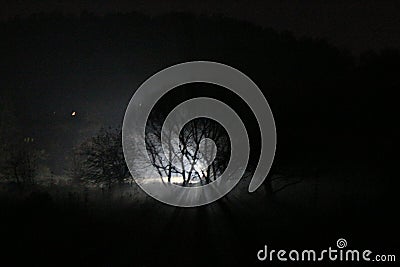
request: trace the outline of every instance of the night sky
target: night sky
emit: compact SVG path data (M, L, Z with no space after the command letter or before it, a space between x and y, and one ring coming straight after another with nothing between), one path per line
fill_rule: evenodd
M176 29L172 21L171 36L156 29L149 29L154 33L147 33L146 25L142 33L132 28L132 34L139 34L127 43L125 39L114 36L108 41L108 31L92 38L90 32L86 38L85 29L73 29L65 30L54 28L51 34L42 33L42 29L36 28L37 33L21 32L16 34L18 43L9 47L16 47L16 54L3 51L6 56L3 80L4 88L12 88L13 93L21 95L15 102L16 108L27 126L26 134L34 136L50 152L49 157L60 173L64 167L65 152L95 132L101 125L117 126L121 124L125 107L134 91L146 77L163 68L191 56L216 60L219 55L225 53L223 49L215 55L208 54L200 55L191 46L198 41L189 36L192 28ZM277 1L228 1L149 1L38 1L1 1L0 18L6 21L15 17L25 18L38 13L72 14L78 16L84 11L98 16L114 13L139 12L154 17L173 12L179 12L211 15L216 14L225 16L238 22L245 21L280 32L289 31L300 39L304 36L317 39L322 38L342 49L346 49L355 54L371 49L377 50L390 47L400 48L400 20L397 16L400 12L400 4L396 1L379 2L375 1ZM242 39L240 30L232 34L234 42ZM240 53L234 56L222 55L227 58L241 57ZM166 47L174 51L165 55ZM212 44L213 40L206 40L204 44ZM123 26L128 33L131 26ZM78 31L81 36L74 39ZM97 38L103 35L101 43ZM130 49L129 42L134 42Z
M1 1L0 18L4 19L16 16L25 16L33 13L44 12L58 12L78 14L84 10L98 14L117 12L139 11L151 15L155 15L175 11L212 14L216 13L223 14L229 17L245 20L264 26L271 27L278 30L288 30L299 36L310 36L327 39L336 45L347 48L357 53L370 49L377 49L400 46L400 2L395 0L378 1L374 0L353 0L321 1L317 0L303 1L276 0L266 1L257 0L253 1L214 1L210 0L202 1L188 1L180 0L164 1L160 0L156 1L130 1L126 0L108 1L66 1L62 0L54 1L47 0L41 1L27 0L13 1Z

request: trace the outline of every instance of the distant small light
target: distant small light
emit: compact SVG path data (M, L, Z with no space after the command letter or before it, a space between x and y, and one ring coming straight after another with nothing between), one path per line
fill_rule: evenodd
M76 112L74 110L71 114L72 116L76 116Z

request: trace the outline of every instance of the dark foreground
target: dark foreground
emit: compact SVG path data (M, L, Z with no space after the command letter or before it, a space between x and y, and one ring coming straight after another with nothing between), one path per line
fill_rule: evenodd
M296 199L293 194L302 189L301 184L271 196L266 195L264 188L260 188L255 194L248 194L241 185L221 200L207 206L195 208L177 208L168 206L146 197L139 201L132 201L115 198L94 203L73 197L61 198L36 189L19 198L9 194L2 197L0 206L1 216L0 229L2 248L0 253L2 266L205 266L269 266L346 265L367 266L365 262L352 263L323 261L319 263L291 262L258 262L256 253L266 245L272 249L326 249L330 246L336 248L336 239L345 238L348 243L348 248L361 250L368 249L375 253L388 254L399 254L397 209L394 195L384 191L370 195L343 183L341 188L333 189L332 185L319 183L320 192L330 188L336 196L327 204L327 198L313 190ZM313 183L304 181L305 187L309 187ZM383 265L395 266L395 263L379 263ZM379 191L379 185L370 191ZM373 267L377 263L369 263ZM284 194L291 195L288 199Z

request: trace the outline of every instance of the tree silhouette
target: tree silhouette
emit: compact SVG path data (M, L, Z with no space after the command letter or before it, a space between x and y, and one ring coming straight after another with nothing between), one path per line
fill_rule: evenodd
M31 185L35 183L35 179L38 170L39 162L44 156L44 150L40 151L34 148L34 139L31 137L26 137L22 141L15 144L9 146L6 150L5 157L5 161L2 170L3 175L6 179L11 180L15 182L19 185Z
M106 129L102 128L97 135L85 141L75 149L74 158L73 175L81 181L92 183L110 188L116 183L123 183L129 176L129 172L124 159L122 148L121 131L118 129Z
M162 143L162 118L155 119L154 116L149 121L147 125L145 140L147 151L152 164L156 169L161 178L166 178L168 182L172 182L171 178L177 176L181 177L180 185L188 186L192 183L207 184L217 179L222 173L226 167L229 161L230 145L229 138L223 127L213 120L202 118L195 119L189 122L178 132L174 133L179 136L179 140L172 140L173 133L164 131L166 138L166 143ZM211 143L210 139L214 142L215 146Z

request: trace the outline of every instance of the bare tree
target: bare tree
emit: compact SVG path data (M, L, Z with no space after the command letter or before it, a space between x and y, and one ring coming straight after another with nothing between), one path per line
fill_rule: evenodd
M180 185L188 186L192 183L198 182L202 184L207 184L217 179L225 169L229 160L230 146L229 138L224 128L216 122L212 120L204 118L199 118L191 121L184 126L179 133L172 131L177 131L180 129L166 130L162 128L161 118L153 117L147 124L145 140L147 151L153 165L162 179L165 178L168 182L172 182L172 177L181 177ZM172 135L179 136L179 140L173 140ZM161 137L162 133L166 136L164 143ZM210 144L211 139L215 145Z
M110 189L114 183L124 183L129 177L129 171L126 165L122 149L122 141L121 130L117 129L106 129L102 128L97 135L84 142L75 149L73 167L73 172L74 176L82 181L106 186Z
M37 174L39 161L44 157L44 151L40 151L34 148L34 139L31 137L26 137L21 141L16 143L8 146L5 150L6 153L4 154L5 160L2 169L3 176L7 179L15 182L19 185L31 185L35 183L35 178Z

